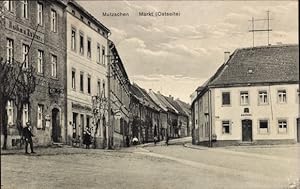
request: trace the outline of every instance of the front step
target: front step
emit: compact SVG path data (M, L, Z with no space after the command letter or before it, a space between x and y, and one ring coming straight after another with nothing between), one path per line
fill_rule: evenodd
M239 145L242 146L249 146L254 145L254 142L240 142Z
M57 142L53 142L52 145L52 147L55 147L62 148L64 144L62 143Z

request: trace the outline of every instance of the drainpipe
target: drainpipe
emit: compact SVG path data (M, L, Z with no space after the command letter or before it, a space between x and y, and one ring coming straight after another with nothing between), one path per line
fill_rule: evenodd
M209 111L208 115L209 123L208 121L209 127L209 146L212 147L212 114L211 105L212 107L211 102L211 90L208 90L208 113Z

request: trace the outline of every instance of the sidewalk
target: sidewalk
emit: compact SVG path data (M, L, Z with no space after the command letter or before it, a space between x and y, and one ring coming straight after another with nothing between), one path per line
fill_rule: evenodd
M182 145L188 143L189 143L193 140L192 139L191 137L185 137L181 138L171 139L169 141L169 145ZM137 146L142 147L151 147L155 146L154 143L155 142L150 142L152 143L147 143L139 145ZM164 140L161 141L156 143L156 146L162 146L166 145L166 141Z
M25 154L25 147L22 149L16 149L2 150L1 148L1 155L27 155L32 156L51 155L58 155L62 154L66 155L77 154L83 154L96 153L108 151L115 151L113 150L95 149L76 148L70 146L64 145L60 147L51 147L53 146L45 147L35 147L34 150L37 153L31 154Z

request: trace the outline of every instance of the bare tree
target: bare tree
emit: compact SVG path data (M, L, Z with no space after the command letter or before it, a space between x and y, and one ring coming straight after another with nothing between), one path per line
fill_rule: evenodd
M18 130L20 135L22 135L22 117L23 107L25 103L29 103L30 96L35 90L36 86L36 82L35 69L31 66L24 68L22 63L18 62L14 60L10 61L3 59L5 58L1 58L0 65L0 84L1 82L0 89L0 121L2 133L4 136L3 150L7 148L7 135L8 123L7 125L8 119L6 109L6 107L8 100L13 100L15 104L16 108L17 115L16 120L16 126Z

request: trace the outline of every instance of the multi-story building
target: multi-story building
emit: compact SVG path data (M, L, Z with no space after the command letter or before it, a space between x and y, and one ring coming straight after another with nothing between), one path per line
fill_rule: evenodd
M130 116L129 106L130 102L130 81L127 74L120 56L113 42L110 40L110 45L111 65L110 88L111 94L110 92L111 106L111 125L113 129L113 139L112 139L114 147L121 147L126 146L126 137L130 138L131 131L129 126Z
M72 0L67 2L69 3L66 9L66 17L67 59L67 68L65 74L67 76L66 83L66 99L67 103L66 105L67 111L66 118L67 122L64 133L68 143L78 144L78 145L82 144L83 133L87 126L92 129L92 135L95 140L96 147L102 147L105 142L106 131L105 126L108 119L107 114L107 106L101 106L100 112L101 116L95 116L93 110L93 96L102 98L103 105L108 94L107 85L107 74L109 46L109 42L108 37L111 31L101 23L77 3Z
M34 1L24 0L18 1L8 0L4 2L5 9L2 13L1 21L3 21L0 28L0 56L8 61L11 60L22 63L24 62L23 67L25 69L30 66L35 67L36 85L34 93L30 95L29 101L25 102L22 108L23 114L21 120L23 127L26 122L30 121L33 127L33 132L35 136L33 139L36 145L48 145L54 142L60 142L64 140L65 106L64 90L65 72L65 17L64 10L66 6L61 0L47 1ZM17 146L20 141L20 136L16 127L16 107L13 98L7 103L8 123L8 147Z
M160 109L152 100L148 95L146 91L138 86L137 84L133 83L131 86L132 99L131 102L132 109L133 109L135 114L134 118L132 125L132 134L133 136L138 138L141 143L149 142L153 141L154 137L154 135L158 136L159 135L160 115Z
M218 70L203 86L199 88L197 96L192 105L193 127L194 129L193 142L213 146L240 144L264 144L291 143L300 141L299 110L299 45L282 45L280 46L268 46L249 48L237 49L223 65Z

